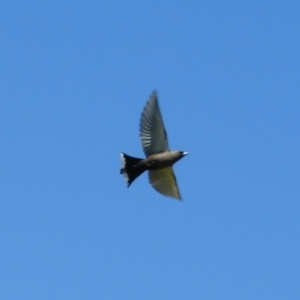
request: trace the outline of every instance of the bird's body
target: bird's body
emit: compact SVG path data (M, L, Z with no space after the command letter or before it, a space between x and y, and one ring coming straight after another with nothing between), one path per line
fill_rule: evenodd
M177 161L183 157L182 155L182 151L165 151L165 152L154 154L144 159L137 164L142 167L143 167L147 170L156 170L168 167L170 167Z
M189 153L181 151L170 151L168 145L167 136L162 119L158 104L157 94L153 92L142 113L140 124L140 135L144 151L146 155L146 159L136 158L121 152L121 159L122 163L121 168L121 174L123 174L128 186L129 187L133 181L145 171L149 170L149 180L153 187L159 192L165 195L181 200L181 198L172 166L176 162Z

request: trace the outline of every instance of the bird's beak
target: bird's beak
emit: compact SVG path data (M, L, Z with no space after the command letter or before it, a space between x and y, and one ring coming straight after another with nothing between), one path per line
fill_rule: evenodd
M188 155L190 153L186 152L183 152L183 156Z

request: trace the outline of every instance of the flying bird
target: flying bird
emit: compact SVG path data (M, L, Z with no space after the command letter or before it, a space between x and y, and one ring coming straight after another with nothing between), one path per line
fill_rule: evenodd
M133 181L145 171L148 170L149 181L153 187L155 189L160 193L167 196L182 200L172 166L176 162L188 154L188 152L180 151L170 151L169 149L167 135L163 122L158 101L157 93L153 91L142 112L140 120L140 137L144 153L145 153L146 157L145 159L133 157L121 152L121 168L120 172L124 177L128 188Z

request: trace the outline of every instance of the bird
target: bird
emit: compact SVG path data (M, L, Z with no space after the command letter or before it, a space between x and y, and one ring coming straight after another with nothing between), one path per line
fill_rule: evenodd
M173 164L174 164L188 154L188 152L182 151L170 151L167 136L159 106L157 91L153 91L145 105L140 118L140 124L139 129L141 142L146 158L139 158L133 157L121 152L121 167L120 172L124 177L124 178L128 188L136 178L140 176L143 172L148 171L148 175L149 181L153 188L160 193L166 196L174 198L178 200L182 200L173 169Z

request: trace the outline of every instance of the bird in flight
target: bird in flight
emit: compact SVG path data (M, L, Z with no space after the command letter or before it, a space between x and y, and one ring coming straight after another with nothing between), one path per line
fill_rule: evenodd
M160 193L167 196L182 200L172 166L176 162L188 154L188 152L180 151L170 151L169 149L167 135L163 122L158 101L157 93L153 91L142 112L140 120L140 137L142 145L146 158L144 159L133 157L121 152L121 168L120 172L124 177L128 188L133 181L145 171L148 170L149 181L152 186Z

